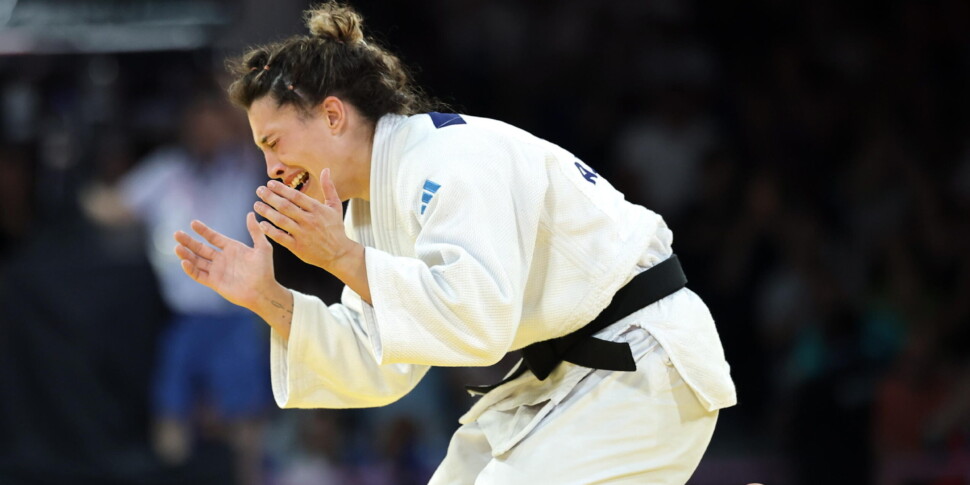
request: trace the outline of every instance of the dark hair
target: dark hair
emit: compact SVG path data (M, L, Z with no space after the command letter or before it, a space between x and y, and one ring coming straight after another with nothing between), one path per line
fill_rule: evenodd
M255 100L269 94L276 100L279 106L294 105L305 114L331 94L349 102L368 119L373 122L385 114L391 113L407 115L434 110L436 103L426 97L422 90L414 84L409 73L396 56L381 47L371 38L365 39L362 28L362 16L351 7L332 1L315 6L303 13L311 35L295 36L280 42L252 48L241 57L229 62L229 69L237 77L229 88L230 100L247 110Z

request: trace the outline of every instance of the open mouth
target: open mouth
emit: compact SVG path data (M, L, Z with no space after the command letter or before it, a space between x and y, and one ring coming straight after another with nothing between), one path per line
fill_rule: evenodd
M308 172L302 172L291 179L288 185L292 188L298 191L302 191L305 185L309 178Z

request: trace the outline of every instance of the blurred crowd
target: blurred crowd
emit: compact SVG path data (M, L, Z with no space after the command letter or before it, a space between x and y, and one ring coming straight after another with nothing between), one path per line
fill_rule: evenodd
M739 392L739 406L723 411L714 441L692 483L970 484L970 145L970 4L962 0L888 1L877 6L827 0L809 2L628 0L594 3L576 0L361 2L357 6L378 38L398 52L428 91L460 112L504 120L566 147L637 202L662 214L675 234L675 245L692 287L711 306ZM260 412L261 431L240 438L204 391L193 414L191 457L176 464L159 458L151 395L172 305L166 302L150 262L156 245L145 220L127 216L108 188L121 187L163 150L180 147L193 152L216 135L262 171L243 112L221 105L203 127L185 121L196 99L218 97L227 83L219 63L232 52L215 48L186 52L0 57L0 385L0 483L85 483L226 483L225 476L246 476L236 462L239 439L257 442L259 482L276 485L426 483L470 401L461 384L490 382L510 367L514 356L489 369L434 369L411 395L390 407L371 410L277 410L270 404ZM332 302L339 298L340 283L279 249L274 254L281 283ZM215 181L233 171L207 173Z

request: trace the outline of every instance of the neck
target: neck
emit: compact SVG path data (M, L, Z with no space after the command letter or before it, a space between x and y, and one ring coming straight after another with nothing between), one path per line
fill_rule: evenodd
M352 155L354 166L358 167L356 179L357 188L351 198L358 198L366 201L370 201L370 181L371 177L372 157L375 129L375 125L371 124L361 131L359 142L354 144L357 148Z

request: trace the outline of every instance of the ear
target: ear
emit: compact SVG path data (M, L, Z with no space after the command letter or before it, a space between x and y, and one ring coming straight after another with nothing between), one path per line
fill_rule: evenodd
M347 114L346 105L338 98L334 96L328 96L322 101L320 106L322 113L326 120L328 126L334 134L338 134L343 131L347 123Z

